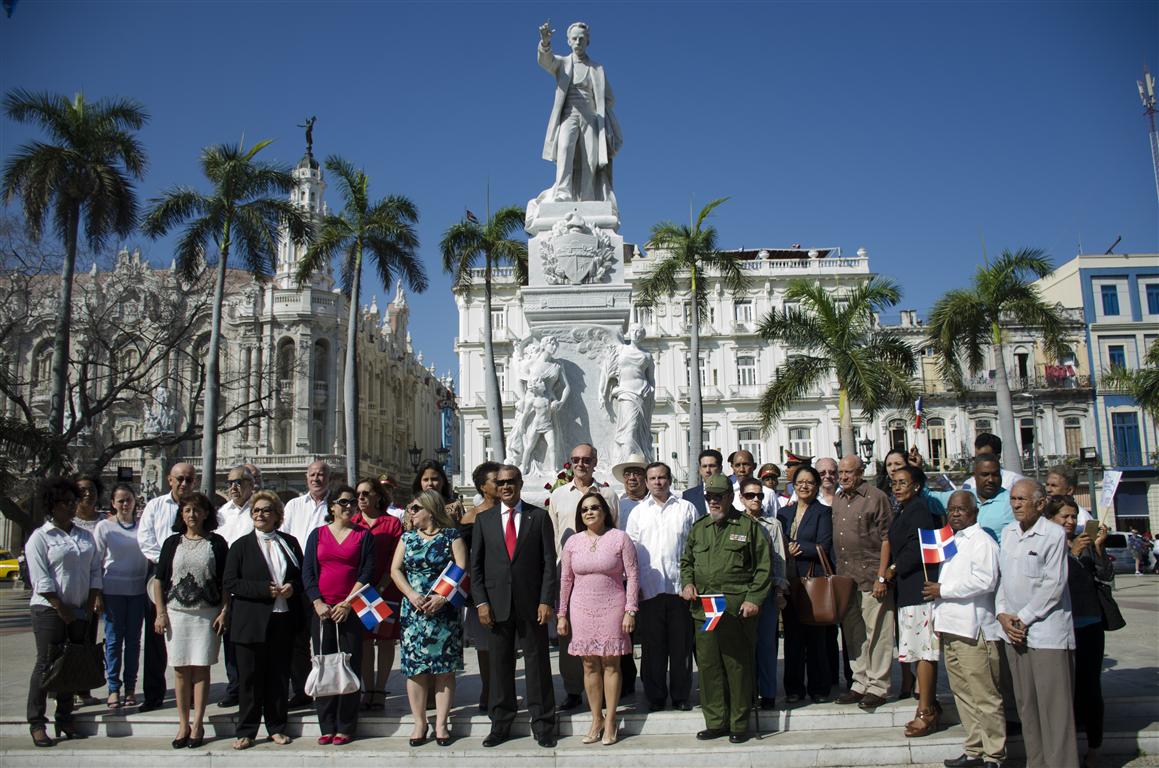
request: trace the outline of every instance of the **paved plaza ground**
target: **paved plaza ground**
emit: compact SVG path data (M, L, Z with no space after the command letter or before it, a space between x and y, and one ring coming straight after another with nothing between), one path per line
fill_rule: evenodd
M431 743L412 750L405 741L411 727L401 677L392 674L386 711L361 720L359 741L342 748L316 746L317 723L310 709L293 713L290 732L300 738L285 748L261 740L254 749L239 754L230 749L235 711L209 706L206 735L211 739L203 749L174 752L168 744L175 731L176 714L171 699L163 710L141 715L128 711L111 715L102 705L79 709L81 728L97 737L36 751L28 740L24 708L34 648L28 625L27 592L5 589L0 591L0 767L78 763L85 766L156 765L161 759L200 766L228 762L233 765L310 766L341 762L342 766L395 764L468 765L519 764L534 765L673 766L697 764L802 766L807 765L935 765L960 753L961 728L949 706L949 727L925 739L904 739L901 725L913 715L913 702L891 702L873 714L831 704L809 706L763 715L760 725L763 737L741 745L696 742L693 733L704 725L699 710L648 714L640 697L623 702L621 740L611 747L581 745L580 738L589 721L586 710L561 717L559 746L554 750L540 749L530 738L516 738L494 750L480 747L489 723L476 709L479 683L473 649L467 649L466 671L459 678L452 732L456 742L444 749ZM1107 766L1159 766L1159 577L1120 575L1115 593L1129 624L1124 630L1108 634L1103 687L1107 703ZM222 697L225 675L220 663L214 670L212 702ZM940 690L943 704L952 701L942 675ZM1020 755L1020 744L1014 739L1011 753ZM557 678L556 698L564 696Z

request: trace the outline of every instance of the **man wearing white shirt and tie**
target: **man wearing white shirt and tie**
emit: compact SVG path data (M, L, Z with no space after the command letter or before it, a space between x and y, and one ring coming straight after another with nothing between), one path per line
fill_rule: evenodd
M935 631L939 634L949 682L966 735L963 755L943 762L947 768L997 768L1006 760L1006 729L1000 683L1002 630L995 616L994 602L999 573L999 552L997 544L977 523L978 509L975 497L969 491L956 491L949 497L947 508L949 524L954 532L955 554L941 566L938 582L927 582L923 591L925 599L934 601L933 619Z
M1036 481L1024 479L1016 482L1010 494L1015 523L1002 530L999 589L996 598L996 613L1006 638L1003 649L1010 668L1021 722L1028 768L1078 768L1078 756L1072 707L1073 695L1074 632L1068 582L1067 543L1064 529L1041 516L1046 505L1045 489Z
M294 537L304 551L309 534L324 524L328 512L331 469L324 461L318 460L308 465L306 472L307 492L286 503L281 532ZM307 621L296 636L291 655L291 667L290 678L293 695L287 704L291 708L309 705L312 700L305 692L305 683L311 668L309 648L310 630ZM309 603L304 590L299 597L303 602L307 611L305 615L312 615L313 608Z
M160 553L162 543L173 534L172 527L177 517L181 500L196 490L196 471L192 464L182 462L171 467L167 476L171 493L151 499L146 505L139 522L137 536L141 551L149 562L149 576L155 570ZM166 692L165 672L168 660L164 637L151 630L156 620L156 607L150 600L146 607L143 670L143 701L140 707L142 713L161 708Z
M642 648L641 678L651 711L663 710L670 695L673 706L684 711L691 710L692 659L694 635L687 602L681 596L680 559L693 524L698 517L696 509L690 501L677 497L670 492L671 470L664 462L654 462L646 466L645 479L650 495L632 509L625 531L637 548L641 597L636 633Z

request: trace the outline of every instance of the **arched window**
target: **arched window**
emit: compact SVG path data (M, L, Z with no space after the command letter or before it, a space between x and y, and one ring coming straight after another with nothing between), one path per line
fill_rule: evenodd
M890 446L891 450L907 451L907 441L906 422L901 419L894 419L889 422L889 430Z

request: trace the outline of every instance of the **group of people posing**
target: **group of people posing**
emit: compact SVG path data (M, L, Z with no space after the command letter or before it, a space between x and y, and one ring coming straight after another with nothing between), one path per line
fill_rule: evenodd
M620 488L596 480L597 450L588 443L571 449L571 477L552 490L545 509L526 502L520 468L487 461L471 473L478 494L472 506L457 500L440 463L420 464L406 508L392 506L393 490L378 479L334 485L325 463L307 467L307 492L284 505L276 493L256 489L255 467L237 467L228 474L228 501L219 510L195 488L194 467L176 463L168 474L170 493L150 500L138 516L132 487L116 486L110 516L95 514L100 481L56 478L42 482L38 500L47 520L27 544L37 656L29 687L28 716L34 744L48 747L45 676L62 642L96 641L96 616L104 615L108 707L158 708L166 697L165 666L173 667L179 724L174 749L202 746L211 669L223 648L228 684L221 706L239 706L235 750L254 746L263 716L270 741L287 745L287 711L312 701L306 693L311 653L347 652L362 684L353 694L314 697L323 744L344 745L355 737L360 712L382 708L397 645L414 723L410 745L451 743L450 715L466 637L477 650L482 688L479 706L492 720L486 748L508 740L516 715L515 660L522 651L532 736L543 748L556 746L558 711L579 708L585 694L592 717L582 743L617 743L619 698L635 693L637 676L649 711L692 709L694 658L705 725L696 738L746 741L752 708L777 709L778 617L784 625L784 703L830 702L872 710L887 702L894 657L903 665L902 695L919 699L905 735L920 737L938 729L937 666L943 659L966 735L963 755L945 762L949 768L1000 765L1006 758L1007 712L1018 712L1029 766L1078 766L1074 711L1087 732L1087 765L1096 761L1102 734L1101 670L1104 629L1116 629L1102 526L1086 524L1067 469L1052 470L1046 486L1002 471L992 436L981 436L972 481L956 492L927 490L920 455L887 454L882 489L865 482L863 461L789 456L783 489L776 465L756 466L748 451L733 452L727 477L719 451L699 455L699 483L677 495L669 466L633 455L611 471ZM802 579L836 573L856 585L846 613L828 624L812 620ZM367 631L351 604L370 584L392 610L390 619ZM950 525L954 553L940 566L924 563L920 534ZM72 716L76 693L54 690L56 738L79 738ZM460 582L471 598L464 608L432 588L452 562L470 578ZM557 705L549 651L551 634L559 638L558 671L566 697ZM143 697L135 693L142 634L144 638Z

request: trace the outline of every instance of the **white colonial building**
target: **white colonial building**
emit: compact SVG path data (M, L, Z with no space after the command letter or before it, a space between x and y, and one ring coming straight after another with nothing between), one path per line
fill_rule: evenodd
M316 458L328 461L341 471L345 463L343 383L348 299L335 288L328 270L299 287L293 277L300 253L283 238L273 280L257 281L241 269L228 271L222 330L221 371L224 423L218 450L218 489L230 467L251 461L261 469L265 486L291 494L304 488L304 468ZM108 446L154 435L180 435L201 411L201 372L210 334L206 284L184 285L173 266L153 267L136 252L123 249L110 269L82 271L75 280L72 382L72 403L82 407L82 386L92 402L130 376L137 376L74 440L78 469L86 471ZM360 476L391 474L405 485L413 473L412 451L422 458L448 458L452 468L457 454L458 403L450 374L439 376L410 342L408 298L401 287L383 311L374 300L361 310L358 339ZM7 304L7 311L26 312L0 359L14 387L2 406L5 414L19 416L27 409L39 420L47 420L49 375L57 280L48 274L25 285L24 309ZM150 494L164 488L163 471L176 460L190 461L201 470L200 441L188 440L170 445L133 447L115 454L102 468L107 476L129 468ZM292 172L299 183L290 200L318 216L325 212L323 171L309 152ZM155 346L162 337L173 341L173 347L157 355ZM183 334L167 338L163 330L189 324ZM108 347L107 354L90 353L98 346Z
M730 296L719 281L709 276L708 320L701 324L701 358L695 367L689 357L689 294L651 306L633 305L631 322L640 322L648 332L642 346L653 353L656 366L656 408L651 422L654 454L673 466L676 483L687 484L690 471L685 458L689 427L688 388L694 366L701 377L703 405L703 445L728 453L739 448L750 450L758 462L782 463L785 451L812 456L838 456L839 435L836 380L829 381L804 397L765 435L757 412L761 395L787 357L785 348L765 342L757 333L759 322L772 308L783 309L785 289L792 278L810 278L835 291L853 288L873 275L865 248L850 257L837 248L733 250L749 280L742 295ZM1078 455L1078 449L1094 438L1090 417L1091 390L1080 314L1074 313L1074 355L1062 361L1046 360L1033 333L1012 328L1006 351L1026 467L1043 466ZM853 420L860 452L867 457L881 457L889 447L915 445L941 471L964 467L977 433L998 431L992 377L985 373L969 384L964 397L952 392L938 377L917 312L905 310L896 329L909 338L921 355L916 384L925 395L926 429L915 430L912 410L880 414L871 422L857 411ZM457 296L460 318L456 350L460 359L463 465L467 473L456 480L467 486L471 467L492 456L485 412L482 275L479 269L470 288ZM492 317L498 375L508 431L514 414L515 384L509 380L514 343L529 333L522 306L522 286L516 285L510 268L495 271ZM651 271L656 259L628 245L625 249L625 281L630 285ZM585 375L599 377L595 363Z

